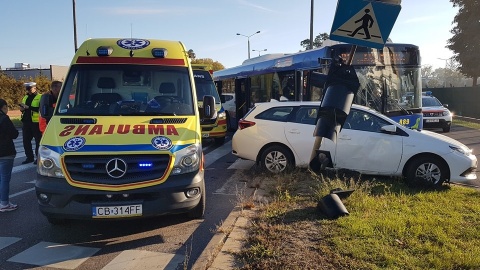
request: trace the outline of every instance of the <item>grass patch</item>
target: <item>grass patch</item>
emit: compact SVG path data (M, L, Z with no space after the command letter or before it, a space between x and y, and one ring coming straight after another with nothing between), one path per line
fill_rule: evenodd
M480 190L451 185L433 190L418 189L407 186L403 181L394 179L385 180L344 177L325 177L312 175L307 171L297 170L289 174L264 177L265 188L269 190L270 203L257 207L257 214L252 220L244 248L236 256L245 269L480 269ZM350 189L356 190L348 197L342 200L350 215L336 219L330 219L317 208L318 201L335 188Z
M480 123L473 122L467 121L456 119L455 118L452 122L452 124L466 127L476 129L480 129Z
M21 123L20 117L14 117L10 118L13 123L15 127L22 127L22 121Z

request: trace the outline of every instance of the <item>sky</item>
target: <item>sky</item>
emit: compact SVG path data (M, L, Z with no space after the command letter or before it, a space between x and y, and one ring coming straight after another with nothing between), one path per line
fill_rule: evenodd
M74 34L73 1L75 3L77 47L87 39L104 37L178 40L183 42L187 48L194 50L197 58L210 58L221 63L227 68L239 65L248 57L248 39L250 43L251 58L269 53L294 53L303 49L300 45L301 41L310 37L310 0L133 0L0 0L0 65L2 69L14 67L15 63L28 63L33 68L47 68L51 65L68 66L75 52ZM414 44L420 47L423 65L430 65L434 68L445 68L445 59L450 58L454 53L446 48L447 40L452 37L451 31L454 17L458 11L448 0L403 0L401 4L402 8L389 37L393 42ZM337 5L337 0L314 0L313 29L314 37L320 33L330 33Z

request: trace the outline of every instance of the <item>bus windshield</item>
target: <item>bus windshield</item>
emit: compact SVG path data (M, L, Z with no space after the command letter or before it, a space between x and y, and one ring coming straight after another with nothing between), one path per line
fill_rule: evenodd
M358 91L355 103L370 107L380 112L385 113L407 110L421 107L421 100L418 94L413 94L421 92L421 79L420 70L416 68L397 67L393 68L391 66L383 67L377 67L368 66L364 67L356 67L357 75L362 84L362 88Z

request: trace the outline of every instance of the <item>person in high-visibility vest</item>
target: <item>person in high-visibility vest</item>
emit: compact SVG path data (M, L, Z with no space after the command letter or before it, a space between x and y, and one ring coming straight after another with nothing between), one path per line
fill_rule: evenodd
M43 94L42 95L40 102L40 111L39 124L39 128L42 134L43 134L51 117L52 117L53 113L58 97L62 84L62 82L56 80L51 83L51 89L49 93Z
M39 111L41 95L37 93L36 83L34 82L24 83L26 90L26 94L19 105L22 113L21 120L23 124L22 128L23 138L23 144L26 156L26 160L21 163L23 164L32 163L36 164L36 160L33 158L35 157L32 148L32 139L35 139L35 155L37 155L40 141L42 135L39 128Z

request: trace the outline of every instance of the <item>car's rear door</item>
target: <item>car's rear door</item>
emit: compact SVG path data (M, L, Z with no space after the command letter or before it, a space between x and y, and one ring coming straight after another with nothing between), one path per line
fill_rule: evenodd
M300 106L285 125L284 128L286 137L291 149L295 153L297 166L307 166L310 161L310 157L312 152L315 139L313 135L315 128L318 106ZM335 147L332 141L325 139L322 142L321 149L334 152Z

